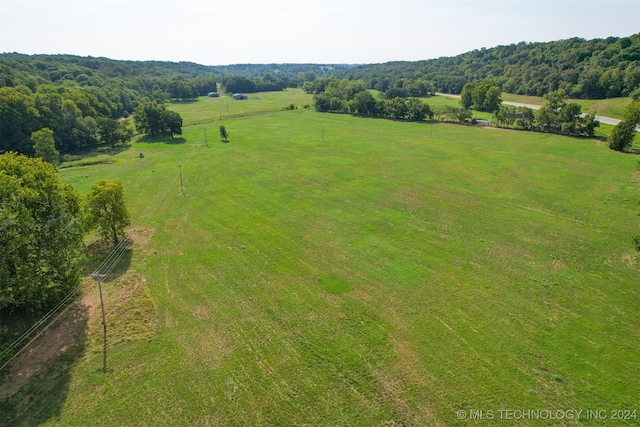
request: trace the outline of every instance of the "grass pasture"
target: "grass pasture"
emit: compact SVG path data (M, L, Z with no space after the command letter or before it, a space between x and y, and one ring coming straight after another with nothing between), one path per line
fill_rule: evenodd
M183 126L187 127L197 124L207 124L227 119L250 115L263 114L277 112L293 104L301 110L305 105L313 106L311 97L300 90L291 89L281 92L271 92L247 94L249 100L234 100L231 96L223 95L217 98L209 97L199 97L196 101L174 102L167 104L168 108L179 113L183 118Z
M185 118L181 143L136 142L131 149L114 155L114 163L61 169L61 177L84 193L97 178L123 178L133 219L145 217L146 240L132 250L122 277L144 277L144 289L126 295L142 295L143 303L119 304L141 308L138 335L129 341L122 334L109 351L109 373L100 372L102 355L87 343L72 360L61 360L1 404L0 424L93 425L460 425L514 425L514 420L500 420L498 410L640 410L637 378L640 373L640 258L631 247L631 236L639 232L640 166L637 156L612 152L600 141L534 133L441 124L406 123L318 113L300 108L307 96L295 90L279 94L261 94L246 101L230 101L230 116L215 120L224 98L170 106ZM517 425L602 425L583 416L580 420L516 421ZM497 419L486 421L460 419L458 411L493 410ZM122 295L129 280L107 282L107 295ZM223 123L230 133L230 143L218 142L217 124ZM186 198L180 191L176 170L181 165ZM117 330L120 315L113 312L110 321ZM610 425L639 425L635 419ZM293 102L299 110L279 111ZM211 129L206 147L204 127ZM135 312L125 317L136 323Z

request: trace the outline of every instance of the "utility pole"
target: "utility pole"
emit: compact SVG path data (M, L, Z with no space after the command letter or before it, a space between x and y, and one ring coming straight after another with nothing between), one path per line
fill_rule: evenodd
M98 282L99 291L101 304L101 309L103 324L103 371L107 373L107 327L105 311L104 306L103 296L101 284L102 278Z
M107 327L102 288L102 281L106 278L106 274L101 274L97 272L92 275L95 281L97 281L99 290L101 309L103 328L103 372L107 373Z
M205 144L207 147L208 148L207 136L206 133L207 129L205 126L204 130L204 134Z

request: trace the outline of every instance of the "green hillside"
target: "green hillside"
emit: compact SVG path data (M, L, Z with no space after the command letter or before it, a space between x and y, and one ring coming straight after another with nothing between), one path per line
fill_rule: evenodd
M442 124L407 123L319 113L301 107L312 98L295 89L230 103L227 116L224 101L206 99L168 106L179 110L186 122L182 139L139 142L110 158L114 163L61 169L60 176L83 193L99 178L122 178L132 214L135 245L104 285L110 338L107 374L102 372L101 330L95 285L87 281L86 308L66 324L79 338L67 346L61 358L0 403L0 425L415 425L445 426L490 425L468 419L481 410L495 412L491 425L514 425L513 419L500 419L498 410L636 410L638 402L637 374L640 363L640 259L630 242L640 228L638 157L611 151L602 141L545 134ZM518 425L602 425L584 416L558 421L518 421ZM230 133L230 142L221 143L216 132L221 123ZM293 103L299 108L287 111L277 108ZM638 425L637 418L619 425Z
M543 43L521 43L478 49L455 56L419 61L403 61L365 65L343 71L338 76L364 80L371 88L383 91L393 88L411 88L416 82L423 81L432 86L435 91L450 93L460 93L465 83L479 81L489 78L494 79L503 92L524 95L542 96L548 92L563 89L573 98L595 99L625 97L637 90L640 84L640 33L629 37L586 40L579 38L574 38Z

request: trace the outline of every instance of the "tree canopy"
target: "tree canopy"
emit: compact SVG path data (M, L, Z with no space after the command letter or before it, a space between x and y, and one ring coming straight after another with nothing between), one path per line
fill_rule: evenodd
M595 114L582 115L581 106L576 103L566 103L567 95L565 91L561 89L560 90L548 93L543 98L548 102L540 108L536 114L536 123L544 130L549 132L560 133L567 135L579 135L594 136L595 128L600 125L595 119Z
M406 98L398 96L390 99L384 98L375 98L367 88L363 81L352 81L345 79L339 79L333 77L319 79L313 82L306 82L302 88L308 93L313 93L314 105L317 112L350 113L356 115L393 119L398 120L421 121L427 117L431 118L434 114L429 105L416 98Z
M53 165L38 158L33 159L14 153L0 154L0 313L18 310L34 313L46 311L79 285L81 265L81 250L83 243L80 197L70 185L61 183Z
M46 127L54 132L55 148L63 154L101 143L114 146L128 141L127 132L104 120L126 118L145 101L187 101L224 88L229 92L281 91L288 87L296 87L304 81L313 81L318 76L322 77L350 67L345 65L300 64L246 64L223 66L207 66L186 62L140 61L122 61L100 58L65 55L25 55L14 53L0 54L0 152L10 150L29 155L34 155L31 134ZM169 125L165 129L168 134L179 134L178 122L170 113L167 117Z
M625 96L640 96L640 33L627 37L586 40L575 38L545 43L521 43L476 50L452 57L410 62L392 62L362 66L307 64L240 64L212 67L187 62L125 61L67 55L24 55L13 53L0 54L0 152L9 150L34 155L31 134L45 128L53 131L56 150L63 154L101 143L113 145L126 138L122 133L114 134L103 119L117 119L128 116L145 101L189 100L224 87L229 92L273 91L301 85L309 93L316 95L315 106L318 111L355 112L362 114L387 115L388 107L362 113L364 97L352 102L358 92L373 89L383 92L385 99L399 105L395 98L426 97L436 92L461 93L468 83L469 95L464 94L474 108L487 111L498 111L500 92L542 96L562 89L571 98L603 98ZM166 126L161 132L177 134L177 121L170 121L175 126ZM402 116L402 111L395 109L390 115ZM565 132L572 133L571 125L566 125ZM485 81L492 83L483 91Z
M630 148L636 135L636 129L639 124L640 126L640 101L634 100L627 108L625 111L624 119L616 125L611 135L610 148L617 151L625 151Z
M55 166L58 165L59 159L59 152L56 150L55 145L54 134L52 130L47 128L44 128L31 134L31 140L33 141L35 156L40 158L45 161L50 163Z
M501 95L501 91L494 81L491 79L476 83L466 83L463 88L461 94L461 103L464 108L472 108L481 111L493 112L498 110L502 102Z
M541 43L521 43L478 49L457 56L418 61L401 61L359 66L343 70L335 75L340 78L365 81L368 88L385 92L391 88L403 88L420 80L431 90L459 94L466 83L479 82L485 79L494 79L497 86L504 92L517 94L542 96L562 88L570 97L592 99L628 96L640 89L640 32L629 37L586 40L577 38Z
M182 118L178 113L166 109L164 103L158 101L144 100L135 111L134 119L137 129L140 133L147 134L154 136L162 134L168 134L173 138L174 134L182 134Z
M123 145L129 143L133 136L133 130L124 123L110 118L99 118L98 125L98 133L101 141L106 144L113 146L117 145Z
M85 197L86 202L85 211L85 222L87 230L97 229L104 240L112 242L115 247L120 240L124 236L124 232L131 222L130 215L124 199L124 188L123 183L120 179L106 180L103 179L93 184L90 190Z

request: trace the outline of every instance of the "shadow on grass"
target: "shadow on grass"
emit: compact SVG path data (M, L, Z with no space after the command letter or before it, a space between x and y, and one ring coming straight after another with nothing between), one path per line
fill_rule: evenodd
M88 309L82 305L74 305L41 336L7 367L5 367L0 377L0 425L13 426L26 426L46 424L59 416L69 393L73 370L82 357L86 346L87 339Z
M176 137L172 138L169 136L156 136L146 135L139 138L136 142L147 143L153 143L176 144L182 144L186 143L186 139L182 137Z
M184 100L172 99L171 101L170 99L170 104L176 104L185 105L194 104L198 102L197 99L190 99Z
M85 251L86 261L83 268L82 274L86 276L92 274L100 267L99 273L103 273L110 269L108 276L104 280L104 282L111 282L124 275L128 270L131 264L131 260L133 255L133 243L129 238L129 245L120 247L122 248L112 254L114 248L111 243L107 243L101 239L97 239L88 243Z
M63 161L74 161L72 160L65 160L65 158L70 158L75 160L94 157L101 155L116 155L124 151L128 150L131 146L131 144L124 144L120 145L113 146L107 145L98 145L86 148L86 149L68 153L62 155Z
M100 156L114 156L131 148L131 144L126 144L122 145L110 146L105 145L101 146L94 146L81 151L63 154L61 157L61 161L58 168L66 168L80 165L85 166L96 164L106 164L115 162L115 160L102 158L95 161L87 160Z

